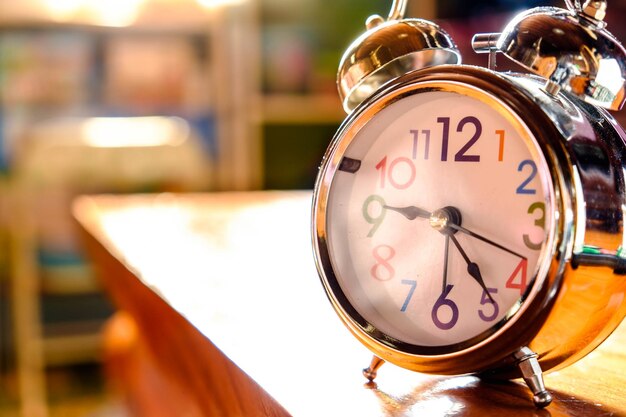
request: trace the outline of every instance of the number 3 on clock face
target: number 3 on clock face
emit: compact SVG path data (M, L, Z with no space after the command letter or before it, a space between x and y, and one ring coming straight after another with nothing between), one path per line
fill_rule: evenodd
M479 342L493 334L525 307L524 303L538 276L545 276L555 221L551 210L555 196L547 164L537 142L521 118L495 97L477 88L452 82L415 84L405 91L400 90L379 106L371 105L344 126L329 155L330 161L323 172L321 192L327 197L325 230L332 273L326 278L338 294L338 302L356 324L383 342L406 351L420 354L452 352Z

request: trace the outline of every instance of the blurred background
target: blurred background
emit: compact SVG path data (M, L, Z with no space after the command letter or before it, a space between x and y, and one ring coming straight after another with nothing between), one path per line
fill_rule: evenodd
M286 189L311 189L323 152L344 116L335 86L336 69L344 49L363 31L366 18L375 13L387 16L392 1L370 0L93 0L0 0L0 416L20 416L20 404L31 400L23 376L35 369L44 382L48 416L126 416L124 406L108 388L103 377L100 334L113 310L84 256L68 209L76 194L108 192L122 193ZM516 12L540 5L565 6L563 1L517 0L418 0L409 2L408 16L434 19L456 39L466 63L485 65L487 58L472 53L469 41L476 32L498 32ZM607 27L620 39L626 39L626 0L610 1Z

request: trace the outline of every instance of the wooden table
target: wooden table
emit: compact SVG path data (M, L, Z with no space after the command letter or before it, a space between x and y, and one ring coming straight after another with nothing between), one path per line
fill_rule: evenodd
M310 192L253 192L177 195L85 196L76 201L73 213L84 231L85 241L110 295L121 310L109 327L107 350L116 370L112 374L122 384L136 415L209 416L430 416L626 416L626 325L622 325L600 348L570 368L546 376L546 383L556 399L546 410L534 409L527 389L520 383L486 383L472 376L440 377L420 375L387 364L380 370L376 385L366 385L360 370L369 363L371 355L343 328L326 298L315 269L310 242Z

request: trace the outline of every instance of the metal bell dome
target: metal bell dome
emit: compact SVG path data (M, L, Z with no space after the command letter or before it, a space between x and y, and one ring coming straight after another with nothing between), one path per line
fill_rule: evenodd
M337 77L337 85L344 109L349 113L359 104L384 84L410 71L434 65L460 63L461 59L459 52L451 37L437 25L429 21L420 19L402 19L404 2L395 2L388 21L376 15L369 18L367 24L368 30L352 43L341 59Z
M562 89L592 104L613 110L619 110L623 105L626 98L626 49L605 28L606 1L588 1L584 3L568 1L569 10L550 7L535 8L517 15L505 28L496 43L496 49L523 66L548 80L546 87L555 91Z

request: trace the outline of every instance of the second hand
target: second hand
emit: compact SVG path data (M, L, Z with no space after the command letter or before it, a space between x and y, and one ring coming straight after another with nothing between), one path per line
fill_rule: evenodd
M527 257L506 247L483 236L463 227L450 218L445 218L445 227L456 230L473 237L493 246L522 259L527 259ZM398 212L408 219L413 220L417 218L432 219L433 215L441 210L432 213L429 211L417 206L395 207L384 204L383 208Z
M448 222L447 226L484 242L522 259L527 259L526 256L520 254L489 239L485 237L452 222Z

